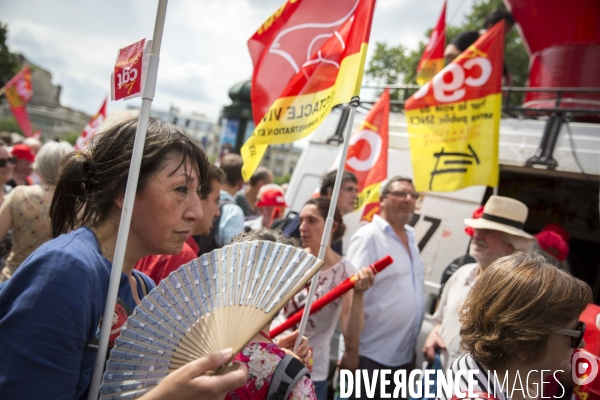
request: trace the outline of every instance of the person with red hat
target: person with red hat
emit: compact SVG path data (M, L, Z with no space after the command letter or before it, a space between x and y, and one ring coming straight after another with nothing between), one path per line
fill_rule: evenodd
M560 268L570 272L570 267L567 260L570 250L568 243L570 236L560 225L554 224L548 224L535 236L536 240L531 251L542 255L550 263Z
M287 205L285 201L283 190L278 184L264 184L257 193L256 209L260 217L248 221L244 224L246 230L253 230L265 227L270 228L275 219L281 218Z
M35 160L35 156L31 149L26 144L15 144L10 152L16 159L13 175L13 179L6 183L13 188L19 185L32 185L33 181L30 177L33 171L33 164Z

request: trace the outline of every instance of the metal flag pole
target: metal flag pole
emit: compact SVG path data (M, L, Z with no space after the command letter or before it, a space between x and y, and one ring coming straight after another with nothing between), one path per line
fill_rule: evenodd
M160 50L167 5L168 0L159 0L148 66L142 93L142 104L139 116L129 173L125 192L124 199L110 279L107 298L102 319L97 356L88 394L87 400L97 400L106 357L111 327L111 323L116 303L130 226L132 212L141 165L144 145L151 106L155 92Z
M318 258L323 260L329 243L333 223L333 219L343 176L343 172L346 160L355 113L359 103L359 96L354 96L351 100L349 105L350 109L350 114L348 119L346 136L343 142L343 146L333 190L330 204L319 251ZM294 352L296 352L302 340L310 312L315 292L319 279L320 271L317 271L312 280L308 296L299 328L299 333L294 346Z

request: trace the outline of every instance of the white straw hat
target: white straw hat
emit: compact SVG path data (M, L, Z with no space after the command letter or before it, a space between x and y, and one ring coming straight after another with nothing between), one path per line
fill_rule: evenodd
M475 219L468 218L463 221L469 227L477 229L487 229L501 231L509 234L526 238L533 239L534 237L523 230L524 224L527 218L528 212L527 206L523 203L514 199L500 196L492 195L484 206L484 212L481 218Z

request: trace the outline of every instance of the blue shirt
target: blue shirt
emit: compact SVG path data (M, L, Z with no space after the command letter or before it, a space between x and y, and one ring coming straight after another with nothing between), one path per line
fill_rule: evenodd
M97 333L105 304L112 264L102 254L95 236L89 228L83 227L47 242L30 255L11 278L0 286L0 396L4 399L79 399L86 395L96 358ZM115 313L115 320L119 319L119 329L127 318L118 318L125 312L129 315L136 306L127 274L122 274ZM144 297L140 283L142 279L149 291L156 285L142 273L133 271L138 283L138 297Z
M407 233L410 255L388 222L376 214L372 222L359 228L350 240L347 257L356 268L362 268L388 255L395 261L376 276L374 286L365 292L364 303L365 326L360 336L359 354L386 366L395 367L409 363L413 357L418 334L423 319L425 303L424 282L424 272L415 238L414 229L408 225L404 227Z
M218 237L216 238L216 242L219 247L229 244L234 236L244 232L244 221L245 219L243 210L237 205L235 199L230 194L225 191L221 190L220 195L220 202L227 201L221 208L221 213L219 222Z

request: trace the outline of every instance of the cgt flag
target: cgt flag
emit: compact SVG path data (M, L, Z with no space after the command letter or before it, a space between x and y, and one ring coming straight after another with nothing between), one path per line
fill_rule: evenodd
M244 164L242 171L246 181L253 174L269 144L292 142L308 135L323 121L334 105L347 102L359 94L371 25L375 0L331 0L326 2L319 0L287 0L259 29L247 43L254 65L251 96L255 129L241 149Z
M356 132L352 135L350 139L346 163L344 169L355 174L357 178L359 195L355 210L364 209L361 219L370 222L375 214L379 212L380 205L379 200L379 191L381 184L387 177L388 143L388 122L390 110L390 97L389 92L387 88L382 94Z
M415 184L416 191L454 191L467 186L478 185L498 186L498 145L501 108L501 79L503 68L504 21L501 21L482 36L478 40L407 100L405 107Z
M419 85L423 85L433 78L436 74L444 68L445 31L446 7L446 2L444 2L442 12L435 27L432 32L427 45L417 66L417 72L416 81Z
M96 115L90 120L79 137L78 137L74 146L76 150L81 150L87 146L95 135L106 118L107 99L105 99L100 109Z
M4 91L9 105L16 121L21 128L24 134L28 137L33 135L31 124L27 113L26 106L29 101L33 96L33 92L31 82L31 74L28 66L24 66L9 82L7 82L0 92Z

